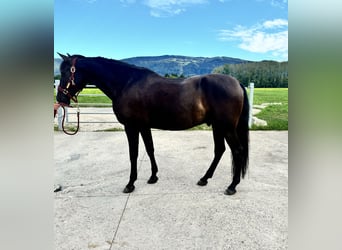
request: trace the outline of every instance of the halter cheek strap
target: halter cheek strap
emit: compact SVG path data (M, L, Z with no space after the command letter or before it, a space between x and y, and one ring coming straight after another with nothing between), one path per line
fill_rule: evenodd
M70 69L71 75L70 75L68 83L65 89L59 86L58 87L58 91L63 93L65 95L69 97L69 99L71 99L76 103L78 102L77 97L78 92L73 96L70 94L69 89L70 85L75 86L74 77L75 71L76 73L76 68L75 66L77 58L75 57L72 61L72 65Z
M70 81L73 86L75 85L74 78L74 74L76 71L75 65L76 63L77 58L75 57L72 61L72 65L70 69L71 75L69 79L69 83L68 83L69 85Z

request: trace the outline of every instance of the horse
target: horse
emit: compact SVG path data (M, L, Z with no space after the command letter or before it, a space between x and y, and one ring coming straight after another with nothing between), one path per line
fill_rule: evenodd
M240 177L244 178L248 167L249 145L249 128L248 121L250 109L247 94L243 85L234 77L222 74L209 74L181 79L172 79L163 77L148 69L125 63L121 61L102 57L87 57L80 55L65 55L58 53L63 60L60 66L61 78L56 98L58 103L65 106L70 105L70 99L77 100L78 93L88 84L94 84L106 95L112 100L112 107L118 121L123 125L128 140L130 164L130 174L129 181L123 190L124 193L132 193L135 188L134 183L137 179L137 166L139 134L141 134L151 165L151 176L146 183L153 184L158 181L158 168L155 158L151 128L166 130L184 130L205 123L212 127L214 143L214 157L207 171L197 184L201 186L207 185L208 179L212 177L221 158L226 149L225 142L229 145L232 156L232 181L224 193L228 195L236 194L236 187L240 182Z

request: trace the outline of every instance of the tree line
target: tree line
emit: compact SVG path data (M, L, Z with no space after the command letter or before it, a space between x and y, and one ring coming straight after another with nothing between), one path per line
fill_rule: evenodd
M213 73L220 73L230 75L238 79L243 85L247 86L251 82L253 82L256 88L288 88L288 62L281 62L281 63L273 61L260 61L262 62L257 62L237 64L228 64L218 67L213 70Z

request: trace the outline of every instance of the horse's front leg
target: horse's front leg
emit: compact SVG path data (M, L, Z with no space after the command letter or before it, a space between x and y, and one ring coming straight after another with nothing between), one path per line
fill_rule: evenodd
M129 149L129 154L130 158L131 166L130 178L128 183L123 191L125 193L129 193L133 192L135 188L134 183L137 179L137 162L138 154L139 134L139 130L133 127L129 126L125 126L125 131L128 139Z
M141 133L145 146L147 153L150 159L151 165L151 170L152 174L147 183L152 184L156 183L158 180L157 174L158 170L158 169L154 155L154 148L152 136L150 128L143 128L141 131Z

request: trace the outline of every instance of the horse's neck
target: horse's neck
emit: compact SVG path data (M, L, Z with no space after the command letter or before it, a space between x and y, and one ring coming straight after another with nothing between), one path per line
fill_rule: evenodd
M103 60L92 60L89 64L88 68L89 72L88 71L89 78L87 81L95 85L111 99L115 100L123 88L126 82L129 75L120 73L120 66L115 65L115 61L112 62Z

